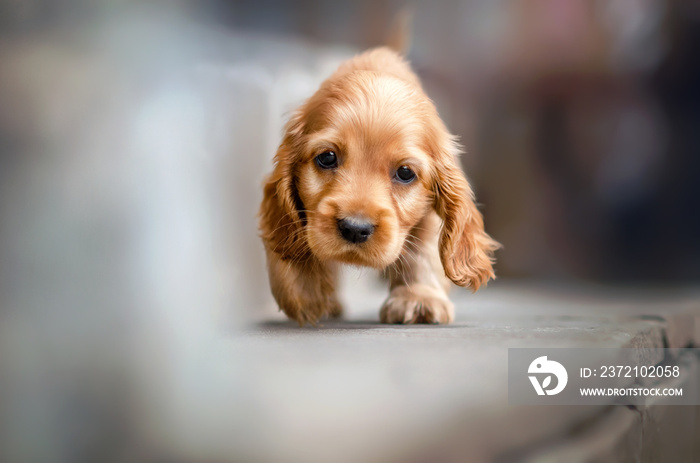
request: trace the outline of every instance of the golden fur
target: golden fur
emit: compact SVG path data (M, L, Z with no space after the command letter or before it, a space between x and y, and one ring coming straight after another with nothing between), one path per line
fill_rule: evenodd
M265 183L260 213L260 226L268 260L271 289L280 309L302 325L306 322L314 324L323 316L341 316L342 309L335 295L337 263L367 266L388 271L391 292L380 312L381 321L388 323L450 323L453 319L453 306L447 296L449 281L476 290L493 277L493 252L499 245L484 232L483 219L474 202L473 194L458 164L458 148L406 61L389 48L378 48L364 53L344 63L292 116L275 158L275 169ZM359 215L368 218L376 228L370 239L360 244L346 242L339 234L337 224L339 219ZM337 154L340 166L331 170L319 168L314 160L317 155L330 150ZM410 185L397 182L391 177L399 166L407 166L416 173L416 178Z

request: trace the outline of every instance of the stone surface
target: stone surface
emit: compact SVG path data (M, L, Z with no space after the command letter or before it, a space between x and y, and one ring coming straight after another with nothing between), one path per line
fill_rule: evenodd
M644 347L654 364L662 360L660 348L698 345L694 333L700 302L697 291L612 290L605 288L549 288L510 284L496 285L475 295L456 290L453 296L457 309L456 323L448 326L389 326L377 324L377 312L385 293L377 287L359 284L346 294L347 321L325 321L322 326L301 328L282 319L264 321L249 329L241 341L255 366L255 383L263 385L259 392L269 406L269 414L258 415L264 428L280 439L264 449L264 458L286 457L298 461L387 461L406 459L452 461L489 461L517 461L529 455L535 461L596 461L636 459L656 452L665 455L674 444L662 433L646 446L639 443L653 419L642 420L643 413L655 417L657 412L616 407L517 407L507 405L507 347ZM298 445L312 438L314 446ZM666 426L669 420L658 418Z

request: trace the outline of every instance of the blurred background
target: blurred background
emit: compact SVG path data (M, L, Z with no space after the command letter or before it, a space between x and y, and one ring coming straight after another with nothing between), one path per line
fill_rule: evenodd
M463 166L474 186L490 234L505 246L498 254L497 274L503 279L633 285L696 283L700 270L700 4L678 0L532 0L437 2L421 1L234 1L0 0L0 365L1 415L13 425L0 435L0 455L24 455L26 461L73 461L113 447L131 456L134 429L117 427L104 434L92 425L125 412L127 402L168 429L198 420L185 399L215 374L222 390L245 389L236 378L236 362L208 370L200 364L221 343L213 334L227 333L272 308L256 221L262 179L269 170L285 119L341 61L366 48L383 44L397 13L409 5L413 12L412 45L408 56L449 128L464 144ZM125 368L144 386L135 407L119 381ZM165 381L177 385L170 396L162 393ZM242 391L234 411L248 403ZM145 412L144 403L166 413ZM70 378L46 372L71 371ZM109 434L107 442L89 438Z

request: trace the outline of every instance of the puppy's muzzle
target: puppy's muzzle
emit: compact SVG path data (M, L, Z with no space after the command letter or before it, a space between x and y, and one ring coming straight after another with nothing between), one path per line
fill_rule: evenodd
M373 224L361 219L350 217L338 220L338 229L342 237L347 241L351 243L358 244L367 241L373 233L375 228Z

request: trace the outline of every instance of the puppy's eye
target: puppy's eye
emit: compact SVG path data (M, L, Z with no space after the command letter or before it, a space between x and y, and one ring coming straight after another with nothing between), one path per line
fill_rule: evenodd
M412 182L416 178L416 174L407 166L402 166L397 169L395 174L395 178L400 182L405 184Z
M335 152L331 151L327 151L318 155L315 159L318 166L324 169L330 169L338 167L338 160Z

